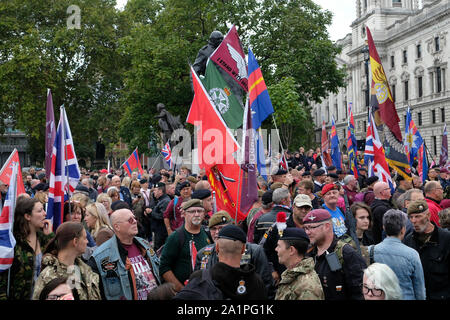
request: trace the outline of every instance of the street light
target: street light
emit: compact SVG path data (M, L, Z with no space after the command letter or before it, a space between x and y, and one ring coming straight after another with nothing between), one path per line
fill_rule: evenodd
M366 83L366 107L369 107L369 87L370 89L369 80L369 73L368 64L370 59L369 48L366 40L366 44L361 51L361 53L363 53L365 64Z

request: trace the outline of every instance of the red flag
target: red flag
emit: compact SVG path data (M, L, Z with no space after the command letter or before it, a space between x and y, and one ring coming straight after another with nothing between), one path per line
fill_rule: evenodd
M402 136L399 124L400 120L397 113L385 72L378 54L369 28L366 26L372 74L372 82L375 89L381 118L384 124L386 124L399 142L402 142Z
M327 166L328 167L332 165L332 161L330 153L328 151L330 148L330 142L329 144L328 134L325 127L325 121L323 121L322 126L321 148L322 155L322 159L326 167Z
M15 162L17 162L19 166L18 167L17 190L17 195L24 193L25 193L25 189L22 176L22 172L20 164L19 155L19 154L16 148L13 151L5 163L0 171L0 179L4 184L9 185L12 172L13 164Z
M137 168L139 173L139 176L143 174L144 174L143 169L142 169L138 153L137 148L136 148L130 156L124 163L122 166L130 177L133 170Z
M221 43L209 58L224 70L248 93L248 84L247 65L245 59L245 55L235 26L233 25Z
M186 122L194 125L197 137L198 159L198 164L201 169L204 169L212 188L216 193L216 203L218 210L226 210L231 216L236 215L237 221L245 219L245 215L237 207L237 202L240 196L238 193L239 178L240 167L233 155L239 149L239 145L221 117L210 97L193 69L191 68L192 77L194 92L194 97Z

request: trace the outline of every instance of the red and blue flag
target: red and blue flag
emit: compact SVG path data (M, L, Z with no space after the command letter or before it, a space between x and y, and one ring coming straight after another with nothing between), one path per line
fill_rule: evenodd
M130 156L122 165L122 166L130 177L131 177L131 173L136 169L138 169L139 177L144 173L140 162L137 147Z
M53 147L52 156L51 172L50 176L47 212L47 219L51 220L53 225L53 229L55 232L59 225L64 222L64 202L68 200L78 184L81 176L74 148L74 145L64 105L60 107L60 120L58 125Z
M337 134L336 126L335 124L334 117L332 117L331 138L331 157L333 165L338 169L342 170L341 153L339 146L339 138Z

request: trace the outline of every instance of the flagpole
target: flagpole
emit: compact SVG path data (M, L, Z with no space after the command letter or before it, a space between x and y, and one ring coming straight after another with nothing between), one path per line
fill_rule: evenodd
M244 161L245 155L245 143L246 133L248 128L247 124L248 118L247 119L249 105L248 104L249 100L248 97L248 93L247 95L245 109L244 108L243 128L244 128L242 137L241 150L240 165L239 163L240 169L239 167L238 186L237 195L236 199L237 199L235 215L235 222L237 225L237 218L239 207L239 197L241 185L241 180L240 182L242 168L241 166Z
M271 116L272 114L272 119L275 126L276 131L279 139L282 150L281 157L284 157L284 147L278 130L275 119L272 112ZM278 166L279 168L279 165Z

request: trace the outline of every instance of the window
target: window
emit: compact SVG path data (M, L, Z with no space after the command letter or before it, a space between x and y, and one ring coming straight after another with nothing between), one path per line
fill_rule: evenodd
M442 90L442 82L441 69L442 68L438 67L436 69L436 75L437 91L435 92L441 92Z
M441 108L441 122L444 122L445 124L445 108Z
M418 112L417 117L418 115L418 125L421 126L422 126L422 112Z
M395 68L395 58L393 54L390 58L391 63L391 67L392 69Z
M407 62L407 50L403 50L403 63L406 64Z
M367 123L364 119L363 125L364 127L364 131L362 132L367 132Z
M401 7L402 5L402 1L400 0L392 0L392 3L393 7Z
M434 155L437 155L437 140L436 136L434 136L432 137L433 145L433 151Z
M394 83L391 87L392 91L392 94L393 102L397 101L396 100L396 86Z
M436 114L435 110L432 110L431 113L432 119L432 123L435 124L436 122Z
M416 55L417 59L420 59L422 57L422 53L421 44L418 44L416 47Z
M440 51L440 39L438 35L437 38L436 36L434 40L435 44L435 49L436 53L438 51Z
M418 84L418 96L419 98L423 96L423 79L421 76L417 78Z
M409 89L408 91L409 87L408 89L409 85L409 81L405 81L404 84L404 99L405 101L409 100Z

